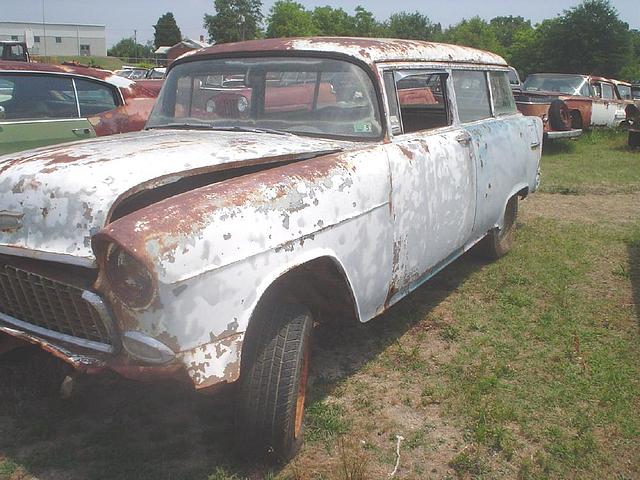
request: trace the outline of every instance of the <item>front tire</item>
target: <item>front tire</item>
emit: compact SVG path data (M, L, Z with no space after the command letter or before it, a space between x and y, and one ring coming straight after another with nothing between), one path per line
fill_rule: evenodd
M298 304L285 304L269 301L252 321L253 329L248 331L247 346L245 350L237 400L235 435L236 448L241 455L262 458L266 456L277 462L286 462L296 454L302 445L304 429L303 421L310 352L310 340L313 323L312 316L307 308Z
M507 254L510 250L514 241L518 208L518 196L514 195L509 200L505 209L503 227L501 228L494 228L488 232L484 239L480 243L479 247L483 256L490 260L496 260Z

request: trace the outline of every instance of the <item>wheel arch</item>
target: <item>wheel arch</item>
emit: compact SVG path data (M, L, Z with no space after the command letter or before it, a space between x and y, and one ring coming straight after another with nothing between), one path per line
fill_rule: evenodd
M356 295L351 281L343 264L333 253L323 252L314 256L284 267L279 272L263 282L254 306L251 311L246 329L245 338L251 338L254 322L264 304L276 300L302 304L309 308L315 320L322 322L337 316L343 320L354 321L360 321L360 312ZM247 343L243 347L243 353Z

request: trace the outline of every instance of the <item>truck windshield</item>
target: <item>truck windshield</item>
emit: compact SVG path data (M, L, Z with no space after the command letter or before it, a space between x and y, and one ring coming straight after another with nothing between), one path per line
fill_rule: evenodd
M577 75L552 75L534 74L529 76L524 83L524 89L528 91L545 91L562 93L572 95L590 96L588 78Z
M383 134L376 93L371 80L360 67L345 61L326 59L290 57L265 57L204 60L193 61L178 65L169 72L155 107L147 123L147 128L250 129L254 131L277 131L304 135L366 139L378 138Z

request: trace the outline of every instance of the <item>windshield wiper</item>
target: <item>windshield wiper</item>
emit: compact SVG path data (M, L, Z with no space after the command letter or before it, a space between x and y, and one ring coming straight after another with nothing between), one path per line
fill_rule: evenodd
M294 135L293 133L281 130L272 129L259 127L235 126L214 126L210 128L214 130L227 131L249 132L252 133L266 133L280 135L286 135L290 136Z
M209 124L189 123L172 123L168 124L147 127L149 129L190 129L207 130L211 130L215 128Z
M191 129L221 131L231 131L255 133L266 133L280 135L294 136L295 134L290 132L279 130L259 127L237 126L219 126L203 123L171 123L167 124L148 127L150 129Z

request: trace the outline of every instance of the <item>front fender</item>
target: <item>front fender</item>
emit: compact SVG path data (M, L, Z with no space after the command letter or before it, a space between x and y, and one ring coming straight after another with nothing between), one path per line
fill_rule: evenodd
M383 302L391 272L392 227L390 222L388 161L384 152L378 145L360 151L307 160L200 188L165 200L117 220L98 235L94 243L99 262L107 242L116 242L149 267L156 284L155 298L150 307L142 310L131 309L110 293L108 282L101 274L97 287L109 300L123 329L135 329L160 340L182 355L183 362L191 367L190 375L196 384L209 385L213 376L229 381L235 379L235 367L230 371L216 360L238 364L242 335L261 296L275 281L292 268L319 257L331 257L342 269L352 289L361 319L371 318ZM233 343L222 349L220 342L233 336ZM204 374L202 365L207 363L215 375Z

